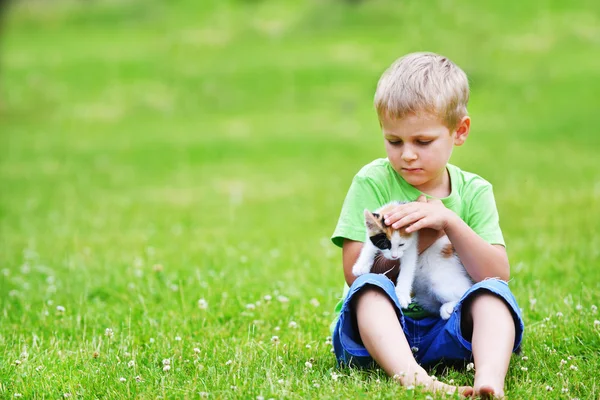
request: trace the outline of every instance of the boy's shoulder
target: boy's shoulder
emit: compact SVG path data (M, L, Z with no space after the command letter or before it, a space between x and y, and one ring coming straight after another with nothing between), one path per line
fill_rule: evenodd
M476 192L485 189L492 189L492 184L484 178L477 174L471 172L465 171L456 166L452 164L446 164L452 181L453 187L461 188L461 191L472 191Z

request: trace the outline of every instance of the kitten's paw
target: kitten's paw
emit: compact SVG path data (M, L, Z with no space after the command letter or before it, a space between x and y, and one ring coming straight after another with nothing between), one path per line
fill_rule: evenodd
M407 308L411 302L411 298L410 293L406 293L406 292L402 290L396 289L396 294L398 298L401 308Z
M353 267L352 271L353 275L357 277L370 272L371 267L369 265L359 264L355 264Z
M444 320L448 320L453 312L455 305L456 307L457 302L450 302L443 304L440 308L440 317Z

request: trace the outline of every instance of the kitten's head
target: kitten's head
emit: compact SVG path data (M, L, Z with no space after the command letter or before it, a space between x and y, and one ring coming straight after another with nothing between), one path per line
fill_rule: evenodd
M391 260L396 260L401 258L407 249L416 244L416 234L406 232L405 227L399 229L395 229L385 224L383 216L386 211L382 209L377 212L371 212L365 209L365 222L369 238L372 244L379 249L384 257Z

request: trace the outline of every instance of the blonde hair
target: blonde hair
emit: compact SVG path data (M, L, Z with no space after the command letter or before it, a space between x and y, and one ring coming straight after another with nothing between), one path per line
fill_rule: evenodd
M380 119L383 117L402 118L408 115L424 113L432 114L440 118L449 129L454 129L460 120L467 115L467 105L469 97L469 86L466 74L456 65L446 57L433 53L422 53L410 53L395 61L383 74L378 83L374 100L374 104Z

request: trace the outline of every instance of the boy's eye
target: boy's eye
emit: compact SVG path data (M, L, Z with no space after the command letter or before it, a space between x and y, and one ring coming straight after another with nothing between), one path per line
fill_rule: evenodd
M402 143L402 141L396 141L388 140L388 142L392 145L398 145Z
M431 143L433 141L431 140L417 140L417 143L420 145L427 145Z

